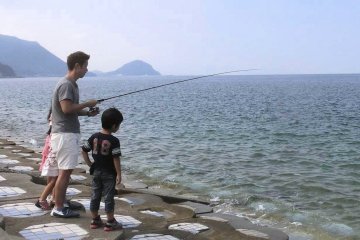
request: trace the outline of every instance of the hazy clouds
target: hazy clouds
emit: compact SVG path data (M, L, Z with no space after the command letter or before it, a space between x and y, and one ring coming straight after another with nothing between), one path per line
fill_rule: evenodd
M26 1L14 0L1 0L0 5L0 14L2 21L0 33L38 42L56 55L64 60L69 53L76 50L82 50L91 54L90 70L110 71L132 60L139 59L146 61L163 74L206 74L244 68L262 68L256 74L287 73L359 73L358 57L360 53L358 46L360 19L360 3L356 0L290 0L275 0L271 1L261 0L247 1L235 0L213 1L207 0L200 1L130 0L126 1L114 0L80 0L76 1L64 0L45 1L39 0Z

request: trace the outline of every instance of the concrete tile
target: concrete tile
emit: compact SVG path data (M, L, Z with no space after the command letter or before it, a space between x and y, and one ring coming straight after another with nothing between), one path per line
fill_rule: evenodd
M245 235L251 237L256 237L262 239L269 240L270 238L270 236L269 235L255 230L243 229L236 229L236 230Z
M131 240L177 240L179 239L170 235L156 234L140 234L142 235L137 235L132 237Z
M0 159L0 164L11 165L21 163L17 160L7 159L2 158L4 159Z
M85 237L88 237L88 232L80 227L76 224L56 223L52 223L50 224L43 224L30 226L24 229L19 232L25 239L81 239Z
M10 167L9 169L21 172L29 172L34 170L34 168L27 166L13 166L15 167Z
M76 175L72 174L71 177L72 180L76 180L81 181L86 179L88 178L82 175Z
M42 160L41 158L33 157L29 158L25 158L28 160L39 162Z
M164 217L164 215L159 212L148 210L139 211L142 212L140 213L147 214L158 217Z
M186 202L185 202L177 204L175 205L186 207L192 209L195 213L196 214L212 213L213 212L213 208L207 205L199 203L188 201Z
M131 216L128 216L115 214L114 216L117 221L123 225L123 228L134 228L140 225L141 223L141 222ZM106 215L101 215L102 220L103 219L106 219Z
M194 234L196 234L202 231L205 231L209 229L207 226L197 223L176 223L178 224L173 224L168 227L168 229L175 230L180 230L190 232Z
M17 196L22 194L26 193L26 191L20 188L16 187L13 187L3 186L1 187L0 188L0 198L9 197Z
M80 199L74 198L76 199L72 199L71 201L74 201L79 203L83 205L86 210L90 210L90 199L88 198ZM100 202L100 210L102 210L106 207L105 206L104 202Z
M0 175L0 181L5 181L6 179Z
M81 191L77 189L72 187L68 187L66 193L67 196L74 196L79 194L83 191Z
M24 218L37 216L41 216L46 214L50 211L45 211L40 209L36 207L34 203L17 203L13 204L9 204L1 205L0 208L0 215L6 216L7 217Z
M115 199L126 202L127 203L132 206L133 204L134 206L134 202L127 198L121 197L122 198L117 197L113 198Z

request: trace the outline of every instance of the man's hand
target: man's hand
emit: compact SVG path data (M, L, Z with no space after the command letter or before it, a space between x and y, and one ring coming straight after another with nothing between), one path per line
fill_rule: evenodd
M86 101L86 102L78 104L74 104L71 100L67 99L60 101L61 108L64 114L80 113L79 115L83 116L85 115L89 115L86 110L82 110L85 108L89 107L95 107L97 103L97 100L94 99ZM98 114L94 114L94 116L96 115Z
M85 103L87 107L92 108L90 107L95 107L98 102L96 99L93 99L89 100L86 102Z
M91 107L87 113L88 116L90 117L98 115L100 113L100 109L97 107Z

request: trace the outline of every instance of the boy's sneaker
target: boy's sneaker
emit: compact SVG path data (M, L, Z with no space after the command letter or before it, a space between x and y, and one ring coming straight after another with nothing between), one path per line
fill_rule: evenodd
M95 229L100 227L104 224L103 223L99 215L98 217L92 219L90 226L91 229Z
M51 209L47 201L45 200L39 201L41 200L37 200L37 203L36 201L35 206L43 210L49 210Z
M107 221L104 228L104 231L112 231L118 229L122 229L122 224L116 221L116 219L113 219L111 222Z
M51 212L50 215L52 216L64 218L73 218L78 217L81 215L77 212L73 211L69 208L64 207L63 209L59 211L60 210L58 210L54 207Z

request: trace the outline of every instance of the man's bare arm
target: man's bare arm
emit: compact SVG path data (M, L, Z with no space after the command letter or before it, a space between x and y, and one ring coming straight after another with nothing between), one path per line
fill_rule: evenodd
M78 104L73 103L71 100L66 99L59 102L62 110L65 114L78 113L80 113L80 115L86 115L86 111L82 112L83 109L87 107L93 107L97 104L97 100L90 100L86 102Z

